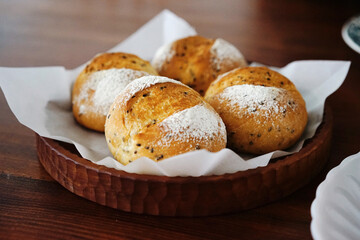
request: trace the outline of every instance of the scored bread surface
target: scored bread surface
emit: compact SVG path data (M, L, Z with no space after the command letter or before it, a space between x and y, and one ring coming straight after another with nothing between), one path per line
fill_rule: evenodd
M112 102L116 96L128 83L137 78L148 75L157 75L156 71L149 62L142 59L133 54L121 53L104 53L97 56L84 68L75 81L72 92L73 114L77 122L86 127L98 131L103 132L107 112Z
M247 63L242 55L234 46L222 39L209 39L199 36L192 36L175 41L160 48L156 53L152 63L156 70L163 76L178 80L194 89L203 95L210 84L219 75L235 68L247 66Z
M179 154L195 150L206 149L210 151L218 151L226 146L226 133L225 126L219 116L211 106L203 100L197 92L190 88L176 81L163 77L148 76L136 80L129 84L125 90L117 97L110 110L106 121L105 132L106 138L109 148L115 159L124 164L131 162L140 157L147 157L155 161L158 161Z
M307 124L307 114L305 102L293 83L281 74L264 67L249 67L236 69L221 76L215 81L211 85L206 93L205 98L214 108L222 118L227 128L228 140L228 147L238 152L242 152L254 154L260 154L287 148L293 145L301 136Z

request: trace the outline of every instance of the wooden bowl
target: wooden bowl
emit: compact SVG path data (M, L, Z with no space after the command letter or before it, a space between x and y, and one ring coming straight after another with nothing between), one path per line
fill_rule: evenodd
M303 147L299 152L270 162L267 166L231 174L195 177L172 177L134 174L94 164L80 156L72 145L45 138L37 135L37 147L39 160L50 175L63 186L70 191L82 197L103 205L129 212L144 214L168 216L206 216L239 211L263 205L281 198L292 193L309 182L323 167L327 160L331 143L332 117L330 109L326 107L322 124L318 128L314 137L306 141Z

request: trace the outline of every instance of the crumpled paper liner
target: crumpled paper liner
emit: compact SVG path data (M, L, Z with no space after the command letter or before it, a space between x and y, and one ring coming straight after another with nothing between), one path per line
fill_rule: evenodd
M144 157L140 158L125 166L114 160L109 151L106 143L104 134L99 133L83 128L75 122L71 109L71 86L84 65L72 70L67 70L63 67L11 68L0 67L0 84L9 105L19 122L28 127L40 135L49 138L74 144L81 156L93 162L98 164L132 173L172 176L188 176L219 175L227 173L232 173L267 165L270 159L290 154L300 150L305 140L312 137L322 121L325 99L340 87L346 76L351 62L343 61L328 61L298 61L290 63L282 68L273 68L292 80L304 98L307 106L309 121L302 138L292 147L286 151L277 151L258 156L238 155L230 149L224 149L216 153L212 153L205 150L190 152L156 162ZM151 60L157 49L164 44L171 42L177 39L196 34L195 30L185 21L168 10L164 10L128 38L110 50L111 52L120 51L135 54L147 60ZM255 63L251 65L261 65Z

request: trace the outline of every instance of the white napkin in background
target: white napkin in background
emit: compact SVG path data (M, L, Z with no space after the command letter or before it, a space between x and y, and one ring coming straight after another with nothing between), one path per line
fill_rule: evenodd
M266 166L271 158L287 155L300 150L305 139L313 136L322 119L325 99L340 87L346 76L351 62L341 61L295 61L277 70L292 80L303 96L306 102L309 115L309 123L302 138L297 144L287 151L277 151L252 158L245 155L240 156L229 149L224 149L216 153L211 153L205 150L194 151L163 160L158 163L143 157L125 166L114 160L109 151L103 134L88 130L78 125L74 120L71 109L71 88L72 84L84 65L72 70L67 70L63 67L13 68L0 67L0 84L9 105L19 122L28 127L42 136L74 144L83 157L95 163L134 173L173 176L186 176L217 175L255 168L259 166ZM185 21L168 10L164 10L128 38L108 51L121 51L135 54L147 60L151 59L157 49L164 44L180 38L196 34L195 30Z

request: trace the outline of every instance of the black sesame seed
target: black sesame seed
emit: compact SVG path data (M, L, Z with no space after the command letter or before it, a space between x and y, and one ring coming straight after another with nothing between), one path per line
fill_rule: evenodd
M137 151L134 151L134 154L137 154Z
M253 132L252 134L251 132L250 136L254 136Z
M292 128L291 133L294 133L296 131L293 129Z
M133 95L132 98L135 98L135 95Z
M282 85L285 83L282 81L279 83Z
M145 149L149 149L149 146L146 146Z
M155 160L159 160L163 158L163 155L161 155L155 158L157 159Z
M125 59L128 57L124 55L123 54L122 58Z
M272 129L272 127L269 127L268 130L269 133Z
M201 149L200 148L200 145L196 145L195 148L197 150Z
M270 81L270 78L267 78L268 81Z
M158 120L154 119L152 120L152 124L156 124L156 121Z
M134 60L130 61L135 64L136 64L136 61Z
M185 95L188 95L188 92L184 92Z
M261 134L259 133L258 132L257 137L261 137Z
M135 145L140 147L141 145L142 144L138 143Z
M185 56L185 53L182 53L181 55L182 57Z
M235 132L231 131L233 132L230 132L231 135L235 135Z
M249 145L253 145L253 141L251 141L250 140Z
M128 113L129 113L129 110L125 111Z
M154 152L154 148L151 148L150 151L152 154Z
M204 90L200 90L199 93L202 94L204 93Z
M108 142L111 143L111 140L109 138Z
M107 118L109 119L111 116L111 114L108 114Z

